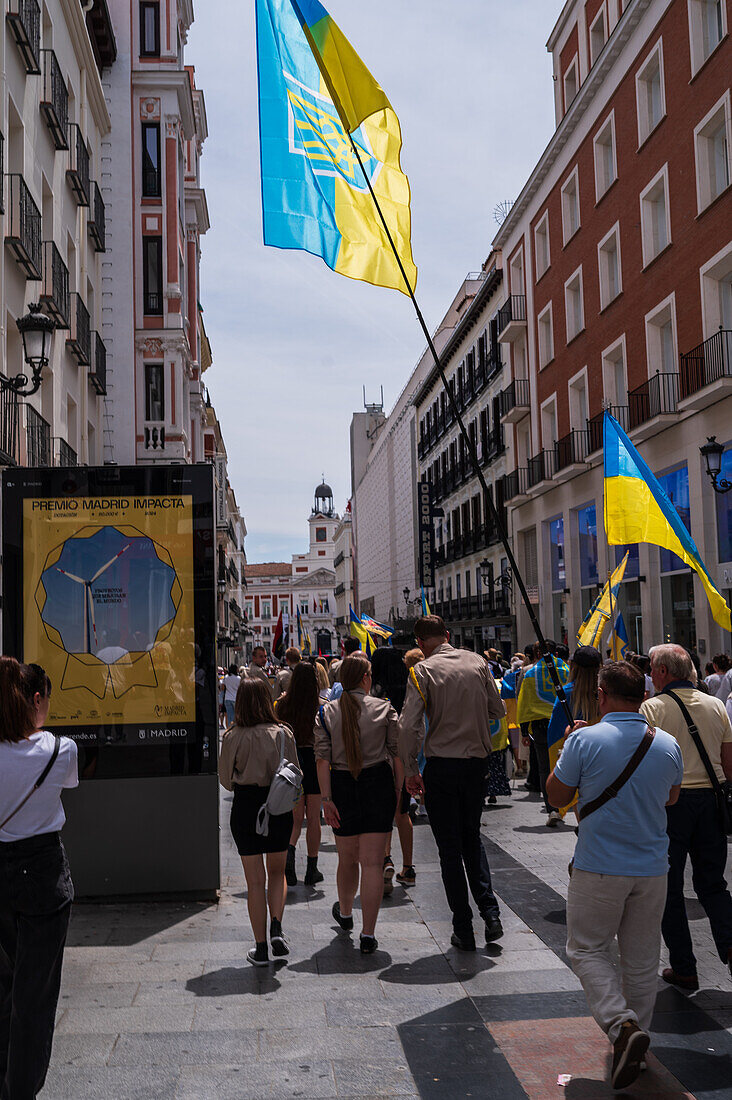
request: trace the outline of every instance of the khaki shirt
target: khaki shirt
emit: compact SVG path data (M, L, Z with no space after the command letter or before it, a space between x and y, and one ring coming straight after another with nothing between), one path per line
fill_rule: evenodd
M243 785L269 786L280 764L281 746L281 730L285 735L285 759L298 765L298 757L293 733L288 726L267 723L251 727L231 726L224 735L219 756L218 772L221 785L231 792L234 784Z
M275 700L281 697L289 688L292 677L292 668L288 667L278 672L275 680L274 689Z
M428 728L424 743L425 757L460 758L484 758L492 752L490 722L505 717L505 709L486 661L482 656L444 643L438 647L430 657L418 663L410 672L404 704L399 720L399 751L407 777L419 775L417 759L424 731L424 716L426 712Z
M273 693L273 688L270 680L264 668L250 663L246 670L247 679L260 679L267 684L271 694Z
M660 694L642 702L641 712L649 723L665 730L675 737L681 749L684 767L682 788L710 788L712 784L690 733L682 712L675 701L667 695ZM732 742L732 728L724 703L692 687L673 687L672 689L684 703L699 732L703 744L720 782L725 782L725 777L721 764L721 744Z
M360 703L359 731L361 746L363 768L371 767L397 756L397 713L388 701L369 696L357 689L351 693ZM325 705L323 709L325 728L318 713L315 724L315 759L328 760L334 770L348 770L348 765L342 731L340 700L336 700Z

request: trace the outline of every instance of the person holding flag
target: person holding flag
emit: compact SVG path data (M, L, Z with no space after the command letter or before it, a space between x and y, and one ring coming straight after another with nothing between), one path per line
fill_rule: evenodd
M550 827L556 826L561 819L560 814L549 803L546 792L546 782L551 769L548 742L548 728L556 698L552 680L545 659L541 658L524 671L519 690L517 708L517 720L520 726L529 725L529 732L536 750L540 787L548 817L546 823ZM554 664L561 683L565 685L569 679L569 669L566 663L556 656L556 642L547 639L546 644L548 650L553 656Z
M591 646L580 646L574 651L569 666L569 681L565 686L565 694L575 720L585 725L591 725L600 720L597 696L598 674L603 662L599 650ZM571 731L568 727L564 708L555 699L547 733L547 739L550 769L554 770L567 737Z

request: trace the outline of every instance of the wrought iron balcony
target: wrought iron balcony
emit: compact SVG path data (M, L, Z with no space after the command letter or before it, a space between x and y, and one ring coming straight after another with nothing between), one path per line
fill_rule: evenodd
M55 321L58 328L69 329L70 314L69 272L54 241L44 241L43 246L43 281L40 299L50 317Z
M41 10L37 0L9 0L9 8L7 14L7 19L11 32L20 51L27 73L32 74L40 74L40 53Z
M689 352L680 356L680 398L684 399L705 387L724 378L732 378L732 330L720 328L717 332Z
M497 317L497 325L499 337L502 341L509 341L515 338L516 333L526 327L526 299L524 295L510 295L499 311Z
M587 420L588 436L588 455L603 448L603 428L604 410ZM613 406L608 406L608 410L619 423L624 430L628 431L628 406Z
M556 474L576 464L583 463L586 458L588 450L588 430L572 430L556 442L554 449L554 470Z
M482 460L481 465L485 466L506 450L503 435L503 430L500 424L496 424L491 430L482 434L482 441L481 454Z
M527 487L532 488L541 482L547 480L551 480L554 472L554 462L555 454L554 450L542 450L530 459L528 463L528 468Z
M342 551L338 551L340 552L335 556L333 564L334 568L337 568L344 560L345 555Z
M7 176L8 186L8 220L6 224L6 241L17 262L29 280L40 280L42 276L41 214L21 174L11 174Z
M164 422L146 422L144 426L144 446L146 450L161 451L165 449L165 426Z
M335 587L334 592L335 598L345 593L345 584L341 582Z
M499 394L499 405L501 419L509 423L514 423L528 413L530 407L529 384L529 379L515 379Z
M490 381L499 374L503 367L503 361L501 356L500 347L497 345L492 345L488 353L487 366L486 381Z
M19 427L19 414L20 406L17 397L10 389L0 386L0 465L16 465L18 461Z
M89 313L80 295L76 293L71 296L71 312L69 332L66 342L67 347L75 357L80 365L90 366L91 362L91 326Z
M52 465L51 429L49 423L37 412L33 406L25 404L26 457L26 464L31 467L47 467Z
M89 372L89 380L92 384L98 395L106 395L107 391L106 364L106 347L99 333L95 331L92 334L92 342L93 360Z
M43 85L40 108L50 132L57 151L68 149L68 91L55 51L48 49L42 51L43 59Z
M91 193L90 180L90 155L78 124L73 123L68 126L69 164L66 175L79 206L89 206Z
M675 373L657 373L641 385L628 393L628 423L630 431L662 414L675 414L677 410L679 387L679 375Z
M64 439L59 437L54 440L55 446L55 465L58 467L76 467L78 463L77 453L73 449Z
M92 197L90 213L87 228L96 252L106 252L106 229L105 206L97 181L93 181L91 185L92 191Z
M520 467L504 476L503 487L504 485L503 498L505 503L520 496L525 494L527 490L528 478L528 470L524 467Z

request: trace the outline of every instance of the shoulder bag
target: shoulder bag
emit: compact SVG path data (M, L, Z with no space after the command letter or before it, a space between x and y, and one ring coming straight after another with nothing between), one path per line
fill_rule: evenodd
M616 797L621 789L633 775L648 751L655 736L655 728L648 726L641 741L625 767L618 777L597 797L577 811L580 823L612 799ZM567 867L571 878L574 861L573 859Z
M298 765L285 760L285 750L286 732L284 726L279 726L281 747L279 765L271 782L267 798L257 813L256 830L259 835L268 836L270 817L290 813L301 795L302 786L302 772Z
M16 807L0 824L0 830L4 828L7 824L23 807L28 801L34 792L40 788L45 781L53 766L59 754L60 748L60 735L54 734L54 745L51 757L34 785L22 800Z
M720 782L712 765L698 729L685 705L675 692L667 688L661 693L670 697L676 702L680 709L703 764L711 782L717 804L719 819L723 832L727 835L732 835L732 782L728 781Z

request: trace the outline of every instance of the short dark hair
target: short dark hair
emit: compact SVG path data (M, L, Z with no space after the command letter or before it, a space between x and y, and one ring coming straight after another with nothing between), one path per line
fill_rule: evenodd
M556 653L559 658L566 660L569 658L569 647L563 643L559 643L556 648Z
M447 629L443 620L440 616L434 615L428 615L417 619L414 629L415 636L419 639L425 640L447 636Z
M256 645L255 647L254 645L252 652L252 656L253 656L258 652L260 651L265 653L266 656L266 650L264 646L262 645Z
M235 702L235 724L242 727L250 727L266 723L275 723L276 719L269 687L262 679L242 679L239 686Z
M344 654L348 656L361 649L361 643L357 638L349 637L345 639L343 646L344 648Z
M285 654L285 660L289 662L298 663L301 659L301 653L299 648L293 646L286 649Z
M712 659L714 665L723 671L727 671L730 667L730 659L726 654L721 653L714 656Z
M547 652L553 655L557 655L557 646L556 642L552 639L545 639L545 648L544 652ZM542 651L539 643L539 654L541 655Z
M238 671L237 666L233 663L229 665L228 670L228 674L231 675L236 675Z
M598 674L598 688L602 688L608 696L630 703L642 703L645 696L645 678L643 672L635 665L627 661L607 662L600 670Z

